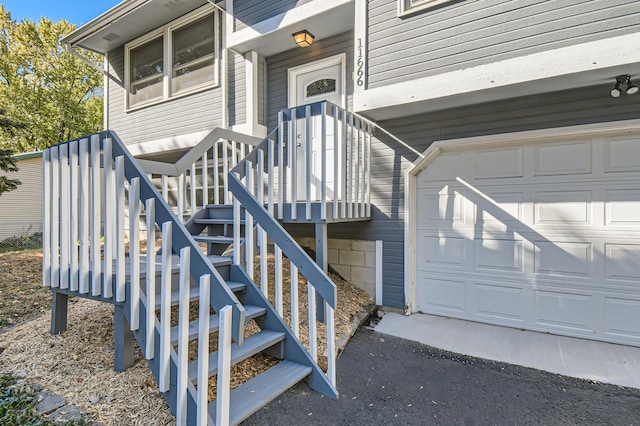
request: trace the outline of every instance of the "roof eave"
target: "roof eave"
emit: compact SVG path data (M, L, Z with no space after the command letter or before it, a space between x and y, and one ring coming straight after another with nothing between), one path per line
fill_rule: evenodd
M63 45L69 44L73 47L82 47L81 44L87 38L141 6L150 0L125 0L105 12L61 39L60 43ZM107 52L95 52L102 54Z

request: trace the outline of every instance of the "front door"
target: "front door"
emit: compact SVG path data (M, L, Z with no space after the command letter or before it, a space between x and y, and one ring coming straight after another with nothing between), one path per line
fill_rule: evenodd
M304 105L325 100L333 103L341 107L345 107L345 73L344 69L345 61L345 54L289 69L289 107ZM321 192L322 162L321 157L322 153L321 116L315 116L311 121L311 140L309 152L305 142L307 122L303 119L297 120L296 125L296 194L297 200L305 200L307 187L307 155L311 156L311 167L310 200L319 200ZM332 117L327 117L325 143L327 196L332 197L339 188L334 188L334 177L335 167L340 167L340 159L335 157L334 138L334 125ZM340 148L336 154L340 155ZM335 199L340 198L335 194Z

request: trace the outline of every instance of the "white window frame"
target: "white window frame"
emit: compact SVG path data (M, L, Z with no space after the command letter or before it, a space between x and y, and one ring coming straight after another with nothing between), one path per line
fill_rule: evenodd
M398 0L398 16L404 16L408 15L446 3L452 0L426 0L416 1L412 4L411 0Z
M201 91L220 86L220 80L219 11L211 5L206 5L134 40L126 44L124 48L125 95L125 111L132 111L192 94ZM199 84L174 94L171 87L172 77L173 56L172 35L174 31L179 30L205 16L213 14L214 26L214 77L212 81ZM130 65L130 55L132 50L161 36L163 37L163 94L162 98L130 105L129 93L131 84Z

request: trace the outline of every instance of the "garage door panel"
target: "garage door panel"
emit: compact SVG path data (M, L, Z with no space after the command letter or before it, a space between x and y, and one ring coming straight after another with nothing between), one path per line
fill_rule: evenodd
M475 303L475 315L492 320L499 319L514 323L523 323L525 312L522 307L526 304L524 288L478 282L474 282L473 287L474 291L473 300Z
M486 192L487 199L480 199L474 205L474 216L476 224L487 225L507 224L521 221L523 216L523 194L515 192L497 193Z
M536 274L563 276L570 276L591 277L592 267L592 244L582 242L534 241L535 248L534 269Z
M514 148L500 149L482 150L475 153L475 157L473 162L475 169L474 179L487 179L506 178L523 177L523 151L522 147L516 147Z
M474 240L474 266L479 269L491 269L503 271L523 272L523 241L516 239L492 239L484 238Z
M455 180L456 177L460 176L464 176L464 153L447 153L440 155L422 172L418 175L417 182L417 186L420 187L430 184L435 181L442 181Z
M546 191L534 193L534 225L560 225L564 226L579 225L592 225L592 191Z
M609 297L605 297L605 333L612 336L624 338L640 342L640 300L633 300ZM635 321L629 321L630 317L636 319Z
M423 228L437 226L447 224L461 224L465 222L465 199L460 193L456 192L435 193L435 191L426 191L418 198L418 210L420 213L417 218L419 228Z
M567 329L582 333L591 333L594 331L591 325L591 317L595 309L592 296L572 293L565 293L539 290L534 293L534 303L535 321L537 324L549 327Z
M538 176L559 175L586 174L591 173L592 169L591 164L591 141L581 141L577 142L539 145L534 148L534 175Z
M607 280L619 280L632 281L640 290L640 270L639 266L640 260L640 244L614 244L610 243L605 245L605 272Z
M461 237L432 236L422 234L417 238L421 248L418 252L419 253L418 262L418 269L424 269L430 267L438 266L463 268L465 265L465 239Z
M605 226L629 226L636 227L640 226L640 188L622 190L608 190L604 191L605 212Z
M611 173L633 171L640 171L640 137L636 136L632 137L628 137L614 138L610 139L605 142L605 172Z
M445 313L462 315L466 312L465 295L465 280L436 279L428 278L427 274L419 275L419 279L422 285L418 294L418 298L419 306L426 311L431 312Z

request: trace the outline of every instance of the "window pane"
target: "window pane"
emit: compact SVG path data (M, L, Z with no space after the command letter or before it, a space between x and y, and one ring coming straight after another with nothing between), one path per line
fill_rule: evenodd
M336 79L321 79L309 84L306 88L306 97L310 97L318 95L337 91L336 90Z
M130 59L130 85L129 104L132 105L157 98L162 97L163 93L162 83L163 73L163 38L159 37L151 41L129 51Z
M209 15L172 32L173 49L172 90L175 93L208 82L214 82L215 74L214 22L213 15Z

